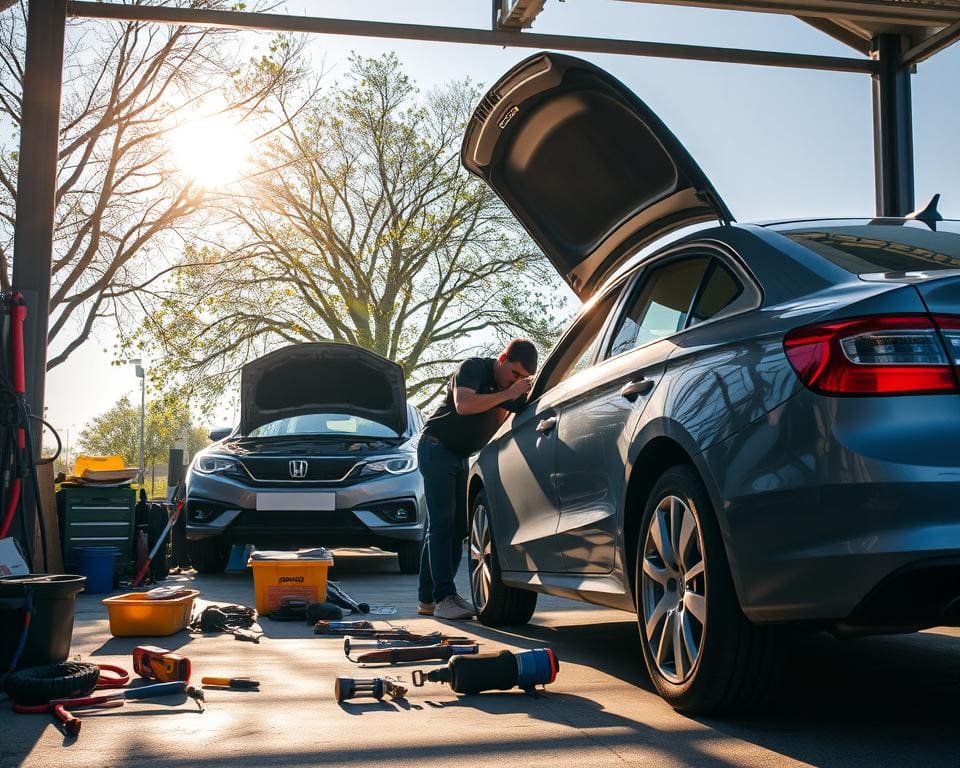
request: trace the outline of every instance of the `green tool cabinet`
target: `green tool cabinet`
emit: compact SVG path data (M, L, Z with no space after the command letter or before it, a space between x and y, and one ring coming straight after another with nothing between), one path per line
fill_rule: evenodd
M76 547L91 546L115 546L121 552L115 563L118 570L128 570L132 566L136 500L134 488L129 487L63 487L56 495L62 536L64 564L71 568L74 563L73 551Z

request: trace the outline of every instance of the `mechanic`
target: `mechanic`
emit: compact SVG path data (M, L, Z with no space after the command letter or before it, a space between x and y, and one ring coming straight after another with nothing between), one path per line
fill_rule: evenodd
M513 338L497 358L471 358L464 360L447 384L445 399L426 422L418 444L418 462L424 481L427 512L427 524L421 559L418 614L447 619L471 619L475 614L472 604L456 593L454 578L462 556L463 540L467 533L466 490L467 458L487 443L510 412L518 412L523 406L537 367L538 353L531 341Z

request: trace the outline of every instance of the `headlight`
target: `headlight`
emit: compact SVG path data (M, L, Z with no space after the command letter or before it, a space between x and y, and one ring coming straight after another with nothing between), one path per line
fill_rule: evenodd
M361 470L360 475L370 475L386 473L397 475L411 472L417 469L417 457L415 453L373 458L366 463Z
M207 474L234 472L240 471L240 466L236 460L220 456L212 455L204 455L197 457L194 467L197 471Z

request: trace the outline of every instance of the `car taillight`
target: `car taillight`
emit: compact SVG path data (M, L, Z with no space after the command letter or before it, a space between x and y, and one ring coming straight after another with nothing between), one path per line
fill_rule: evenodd
M934 318L935 323L940 329L947 347L947 353L951 360L954 366L960 368L960 317L952 316L937 315Z
M951 393L960 391L955 366L960 365L960 318L939 317L935 319L925 315L904 315L850 319L797 328L786 335L784 345L788 359L805 385L814 391L834 395L881 395Z

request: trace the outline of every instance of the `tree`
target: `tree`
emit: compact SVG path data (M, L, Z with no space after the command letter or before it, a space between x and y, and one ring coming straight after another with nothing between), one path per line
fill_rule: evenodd
M149 467L166 462L169 448L178 442L184 442L189 457L209 443L205 430L192 426L189 409L184 401L174 396L166 396L147 401L144 425L144 465ZM81 452L93 455L106 455L119 454L129 466L138 465L140 445L140 408L125 396L109 409L92 420L80 433L79 448Z
M347 80L309 103L274 100L270 106L282 116L283 128L263 149L260 168L230 209L234 225L223 245L189 244L169 292L157 293L145 326L133 343L157 343L165 356L163 372L211 400L220 396L246 361L286 343L327 340L360 345L402 364L412 398L429 400L467 348L490 347L508 336L523 334L547 346L558 331L554 313L560 303L555 275L512 216L485 185L459 168L459 148L466 120L480 92L469 82L451 82L422 96L393 53L377 58L351 57Z
M48 341L59 350L48 359L48 370L64 362L88 337L99 320L135 317L138 292L169 268L168 248L187 231L194 231L207 223L215 193L192 181L170 161L169 137L185 123L214 113L236 122L259 118L261 101L293 72L285 58L295 52L289 45L274 47L267 58L275 66L264 66L261 60L244 67L238 66L237 32L145 23L70 21L65 59ZM21 119L26 7L22 0L15 9L0 13L0 116L15 129L0 152L0 220L5 236L0 242L0 288L8 290L16 191L19 132ZM230 0L193 0L193 8L230 9Z

